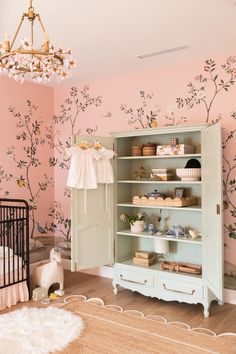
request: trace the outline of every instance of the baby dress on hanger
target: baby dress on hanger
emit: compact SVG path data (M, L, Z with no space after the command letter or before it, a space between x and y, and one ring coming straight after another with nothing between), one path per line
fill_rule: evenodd
M69 170L67 182L67 186L74 188L81 189L97 189L97 183L96 172L94 166L93 157L92 159L91 149L82 149L78 146L70 147L70 148L66 149L67 156L71 157L71 162Z
M103 147L101 147L101 148L97 150L93 148L90 150L92 150L92 154L94 161L96 173L97 181L97 183L101 184L105 184L105 205L106 211L108 208L108 184L110 184L114 183L114 178L113 169L111 163L111 159L117 154L112 150L110 150Z
M90 148L83 149L78 146L70 147L70 148L66 149L66 155L71 158L71 162L68 175L67 182L67 186L73 188L80 189L84 189L84 213L87 214L87 189L97 189L97 183L96 172Z

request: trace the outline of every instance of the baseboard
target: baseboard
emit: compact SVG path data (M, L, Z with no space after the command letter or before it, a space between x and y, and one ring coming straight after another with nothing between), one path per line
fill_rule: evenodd
M113 267L111 266L99 266L101 267L96 267L88 269L82 270L80 270L80 272L92 275L100 276L113 279ZM62 264L63 268L67 270L71 270L71 261L67 259L62 259Z
M87 274L100 276L108 278L113 278L113 267L111 266L102 266L98 267L80 271Z
M236 304L236 290L226 289L224 289L224 301L225 303Z

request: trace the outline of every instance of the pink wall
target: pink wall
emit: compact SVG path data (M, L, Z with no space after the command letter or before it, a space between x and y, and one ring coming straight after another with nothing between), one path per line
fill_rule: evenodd
M183 98L188 96L189 89L186 85L191 81L197 87L205 86L205 91L206 101L209 103L214 93L215 86L214 81L208 79L206 83L199 83L197 75L209 76L209 72L204 71L205 60L209 58L199 58L194 61L188 62L184 62L171 66L161 67L155 70L135 72L128 73L118 76L102 78L93 82L85 83L74 82L73 84L60 86L55 89L54 94L54 111L56 115L60 115L61 110L60 106L69 96L70 88L74 85L79 89L83 89L84 85L89 85L89 93L90 97L94 97L101 96L102 102L100 106L92 105L79 113L76 119L76 127L74 132L78 131L82 134L87 134L86 128L96 129L95 135L108 135L110 132L134 129L135 125L128 125L128 116L123 113L120 108L121 104L127 104L127 108L131 108L135 109L142 107L142 100L139 93L141 90L148 94L153 94L153 97L145 108L145 112L149 114L151 110L155 111L159 106L160 112L157 119L160 127L168 122L164 116L173 114L175 115L175 125L182 116L186 117L186 122L180 124L198 124L205 123L207 119L207 114L203 102L190 109L186 107L178 109L176 105L176 98L179 97ZM230 115L236 109L235 100L236 87L232 86L228 91L222 90L217 94L211 108L209 122L219 119L224 129L224 140L226 139L230 131L236 128L236 120ZM68 199L63 197L62 192L65 185L67 172L56 167L55 176L55 199L61 201L65 206L65 210L69 211L69 203ZM235 264L236 245L236 239L230 237L225 227L225 241L226 245L225 258L230 262ZM230 54L213 58L217 65L212 74L219 75L216 81L222 78L227 82L229 75L221 68L221 64L225 64ZM236 191L228 195L230 196L228 202L232 202L232 206L225 213L225 223L229 229L230 225L234 226L235 218L231 216L231 211L236 210L232 207L236 205ZM236 135L234 135L224 150L224 154L233 166L234 150ZM63 124L63 134L66 139L71 135L68 121ZM232 180L236 177L235 171L233 168L229 175ZM72 104L71 116L74 116L75 106ZM236 66L233 61L232 67Z
M144 108L143 123L146 124L146 115L150 116L151 111L158 112L157 120L159 127L169 123L166 116L174 118L173 124L179 124L180 117L186 117L180 124L195 124L205 123L207 119L206 107L202 99L209 105L211 99L214 95L216 87L220 90L220 79L227 81L229 76L221 66L231 54L213 58L217 64L211 78L206 70L205 58L196 58L195 61L178 63L172 66L163 66L155 70L125 73L119 76L105 77L92 82L85 83L75 82L71 84L66 83L53 89L48 87L26 82L22 85L15 82L5 77L0 77L0 108L2 123L2 128L0 132L1 151L0 166L0 193L2 197L6 191L10 191L9 197L30 199L31 191L36 204L35 221L44 227L46 222L51 225L50 213L54 216L54 225L50 229L49 234L55 233L59 235L69 236L70 226L70 202L68 190L65 189L69 163L65 158L64 151L66 146L70 144L71 133L106 135L113 131L119 131L133 129L141 124L129 124L130 115L121 110L121 105L126 105L127 109L132 108L136 118L139 108ZM235 171L234 160L235 154L234 149L236 136L235 99L236 87L232 86L217 93L211 107L209 122L219 119L224 129L224 140L226 144L223 150L225 172L224 179L226 183L225 189L226 193L225 198L230 207L225 211L225 257L228 262L235 264L236 244L235 223L236 211ZM22 140L27 127L21 127L19 123L19 116L26 118L32 108L33 113L29 120L29 127L36 121L40 121L40 127L31 132L34 142L38 141L36 157L36 167L29 165L29 179L26 181L26 168L18 166L16 161L22 160L21 164L28 164L27 151L29 140ZM196 88L205 87L204 91L197 92L201 103L190 108L185 106L181 109L177 108L175 99L189 97L189 88L187 84L191 81ZM140 91L151 95L144 106ZM208 80L199 82L199 74L203 75ZM31 101L37 108L29 107L27 100ZM9 106L15 106L15 111L9 112ZM233 69L236 64L232 57L231 64ZM14 112L22 114L13 117ZM52 136L48 130L51 125ZM54 188L50 182L55 182ZM214 80L216 73L218 77ZM14 154L11 145L15 150ZM71 90L74 85L75 89Z
M42 142L45 137L45 126L47 121L53 116L53 89L45 86L37 85L33 83L25 82L22 85L7 77L2 76L0 79L0 107L1 119L0 142L1 145L0 160L1 171L8 175L13 175L8 182L1 174L0 193L3 197L7 190L9 198L21 198L30 200L32 196L38 206L35 212L35 221L44 226L48 216L48 208L53 205L54 193L54 188L50 185L46 186L41 184L45 182L45 173L50 181L53 176L54 170L49 167L48 161L49 149L47 142ZM32 107L32 116L29 117L28 128L20 126L19 122L19 118L13 116L9 109L10 106L15 107L15 112L20 113L23 121L26 121L31 109L27 103L28 99L36 108ZM39 166L34 167L30 158L26 156L27 152L24 148L31 146L31 142L37 143L37 141L41 142L36 147L37 151L33 157L39 160L34 163ZM36 120L41 126L33 132L33 125ZM17 135L26 133L26 140L17 139ZM7 152L11 145L16 150L8 156ZM26 165L20 168L17 163L21 160L25 161ZM39 234L36 229L35 235ZM27 176L27 169L28 171L28 179Z

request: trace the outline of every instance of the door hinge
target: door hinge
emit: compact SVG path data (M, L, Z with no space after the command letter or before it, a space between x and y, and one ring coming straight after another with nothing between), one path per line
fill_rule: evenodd
M216 206L216 211L217 215L220 215L220 205L218 203Z

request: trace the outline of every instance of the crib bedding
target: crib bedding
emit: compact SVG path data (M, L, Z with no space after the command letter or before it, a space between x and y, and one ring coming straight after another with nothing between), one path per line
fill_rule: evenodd
M18 302L28 301L29 297L27 282L23 281L19 283L7 286L9 284L15 282L20 281L25 278L26 273L23 265L22 258L17 255L13 256L11 252L5 252L5 258L0 258L0 287L5 286L0 289L0 310L5 309L3 308L10 307L14 305Z
M2 310L6 308L7 307L11 308L10 307L17 304L17 302L24 302L29 300L29 295L28 290L27 283L28 282L24 281L19 283L5 287L0 289L0 310Z
M4 286L16 281L21 280L25 278L25 270L22 262L22 258L18 255L14 255L9 257L8 256L4 258L0 258L0 286Z
M27 301L29 298L29 274L30 276L29 267L29 214L30 208L28 202L22 199L18 199L0 198L0 310L6 307L10 307L20 301Z

